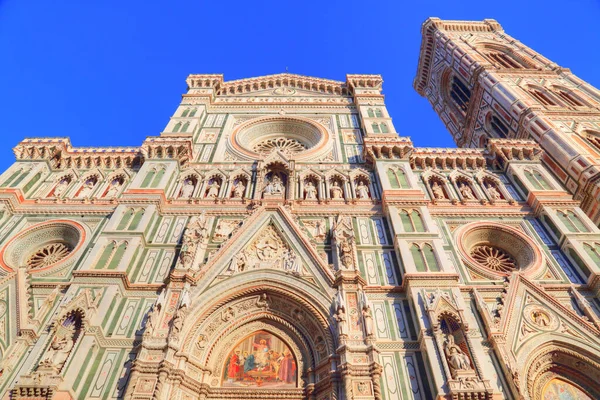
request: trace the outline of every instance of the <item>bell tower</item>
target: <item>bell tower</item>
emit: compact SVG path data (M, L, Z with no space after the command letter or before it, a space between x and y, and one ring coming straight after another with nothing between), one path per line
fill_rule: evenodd
M417 75L414 81L414 87L418 93L428 99L460 147L485 147L489 138L520 139L534 139L545 151L542 160L580 204L587 214L596 224L600 224L600 91L575 75L567 68L563 68L506 34L499 23L490 19L479 21L446 21L430 17L422 26L422 38Z

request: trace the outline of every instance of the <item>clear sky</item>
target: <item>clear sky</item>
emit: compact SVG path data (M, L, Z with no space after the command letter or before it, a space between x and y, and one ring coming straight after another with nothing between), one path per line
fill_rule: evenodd
M600 4L599 0L539 1L408 1L404 0L370 1L224 1L137 1L0 0L0 123L0 172L13 162L12 147L25 137L70 136L74 146L139 146L146 136L158 135L165 126L186 89L185 78L189 73L222 73L227 80L284 72L287 66L289 72L344 81L347 73L382 74L388 109L399 134L412 137L417 146L454 147L451 138L426 100L412 89L419 53L421 24L427 17L436 16L445 19L481 20L488 17L498 20L509 34L600 88Z

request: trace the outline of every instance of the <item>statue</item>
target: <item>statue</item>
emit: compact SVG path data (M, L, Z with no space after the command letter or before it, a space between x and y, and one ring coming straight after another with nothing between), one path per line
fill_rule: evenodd
M158 304L154 304L152 308L148 314L145 325L144 336L149 336L153 334L155 329L156 329L160 312L160 307L159 309Z
M301 267L300 268L300 263L296 254L296 253L291 250L288 250L286 255L286 259L284 261L284 269L294 274L299 275Z
M320 220L317 220L315 226L315 237L322 237L326 236L326 227L324 222Z
M346 324L347 319L346 317L345 310L343 306L338 306L337 311L335 317L334 317L337 322L339 337L343 337L347 336L346 329L347 329Z
M359 199L368 199L369 197L369 190L368 188L363 181L359 181L357 186L356 189L356 194Z
M96 181L92 178L88 178L82 186L82 187L78 195L79 198L84 198L90 195L92 192L96 184Z
M171 334L174 338L178 338L178 334L180 333L184 323L187 312L187 304L182 303L177 311L174 316L172 322Z
M502 197L498 190L492 185L486 182L485 187L488 193L493 200L498 200L502 198Z
M194 231L189 228L187 228L183 236L181 249L180 252L180 262L184 268L190 268L193 261L196 249L197 243L195 239Z
M195 187L193 180L189 178L186 178L184 182L181 191L180 197L183 198L191 198L193 194Z
M58 198L59 197L65 192L70 182L66 177L63 177L58 183L55 187L53 195Z
M284 193L284 187L281 179L278 174L274 173L273 173L266 186L264 190L264 194L267 195L280 195Z
M339 185L338 181L333 181L332 186L330 190L332 199L343 199L343 190Z
M241 180L239 180L235 183L233 193L233 198L240 199L244 198L245 191L246 187L245 186Z
M220 186L218 182L216 180L212 180L212 183L209 184L208 187L209 188L206 197L210 199L214 199L218 197L219 193Z
M472 200L476 198L475 197L471 188L467 185L463 183L461 183L460 182L459 187L460 192L464 199Z
M353 250L351 244L347 238L339 238L338 244L339 252L341 263L344 268L348 270L353 268L354 266Z
M431 187L433 194L436 199L441 200L446 199L446 197L443 189L441 185L436 181L435 180L431 186Z
M233 272L233 273L242 272L245 270L246 266L246 256L244 252L240 252L235 254L230 264L229 270Z
M459 346L455 344L455 340L453 334L447 334L446 337L446 341L444 344L444 352L446 356L448 362L450 366L453 371L464 370L472 370L471 363L470 359Z
M316 200L317 198L317 190L313 182L312 181L308 181L305 186L305 199L308 200Z
M105 197L110 198L116 197L119 192L122 185L122 183L118 178L114 178L111 182L107 191L105 195Z
M58 371L60 371L64 365L74 345L75 325L73 324L67 327L62 326L58 328L63 331L56 334L51 343L47 351L44 359L40 364L41 366L54 368Z
M373 321L371 308L369 305L365 303L362 308L362 312L365 328L365 332L367 337L374 337Z

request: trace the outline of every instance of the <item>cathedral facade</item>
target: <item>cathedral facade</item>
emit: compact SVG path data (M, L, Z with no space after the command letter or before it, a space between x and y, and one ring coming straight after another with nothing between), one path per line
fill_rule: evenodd
M431 18L426 22L415 88L433 103L461 148L417 148L409 138L399 136L385 105L380 75L348 75L343 82L284 73L226 82L221 75L190 75L181 102L161 135L149 137L138 147L88 148L72 146L68 138L31 138L15 146L16 162L0 176L0 392L3 399L127 399L134 400L281 399L336 400L523 399L600 399L600 231L596 225L594 173L578 174L552 151L551 142L529 132L555 118L582 120L578 126L591 128L599 102L583 83L566 94L589 105L552 111L532 106L519 112L518 98L507 108L510 74L535 82L532 70L506 71L526 59L506 47L526 49L507 36L496 22L446 22ZM584 152L577 140L553 130L569 146L558 146L576 162L599 163L590 138ZM534 74L575 81L574 77L532 54L526 61L540 64ZM470 53L478 42L493 43L498 54L491 61ZM492 61L507 64L497 72Z

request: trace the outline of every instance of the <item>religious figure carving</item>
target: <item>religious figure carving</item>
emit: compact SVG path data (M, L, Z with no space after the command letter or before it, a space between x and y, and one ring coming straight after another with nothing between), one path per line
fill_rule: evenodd
M70 182L68 178L64 177L58 182L59 183L55 186L54 193L54 197L60 197L64 193L68 186Z
M485 187L490 197L494 200L498 200L502 198L501 194L500 193L497 189L497 188L492 185L486 182Z
M60 372L70 353L74 345L75 325L71 323L68 327L60 326L58 331L54 337L45 355L44 359L40 362L40 366L47 367L51 367Z
M338 333L340 337L344 337L347 336L347 319L344 307L339 305L335 316L335 320L337 321Z
M92 192L96 184L96 181L92 178L88 178L84 183L78 195L79 198L84 198L89 196Z
M305 195L305 199L308 200L316 200L317 198L317 189L312 181L307 181L304 189Z
M349 239L342 237L338 238L338 246L341 263L344 268L348 270L353 269L354 265L353 249Z
M363 319L365 327L365 332L367 337L373 337L374 335L374 327L373 322L372 311L370 305L366 304L363 304L362 311Z
M180 197L183 198L191 198L193 194L195 187L193 180L191 178L187 178L184 182L181 191Z
M216 180L212 180L212 181L208 186L207 198L212 199L218 198L220 186L218 182Z
M242 199L244 196L245 190L246 188L244 184L241 180L239 180L235 183L233 193L233 198L238 199Z
M465 371L472 370L472 368L470 359L459 346L455 344L455 340L453 335L449 334L446 336L446 340L444 344L444 352L446 356L448 362L452 370L455 371L463 370Z
M187 307L180 307L175 314L172 321L172 326L171 335L175 338L177 338L182 329L185 318L187 314Z
M439 200L446 199L446 197L443 189L441 185L436 181L434 181L431 186L432 191L435 198Z
M356 189L356 194L359 199L368 199L369 197L369 190L368 188L363 181L359 181L357 186Z
M541 327L548 327L550 324L550 319L547 314L543 311L539 310L534 310L531 315L533 322L537 325Z
M266 293L262 293L258 298L256 302L256 306L259 308L261 308L268 309L270 305L270 301L267 294Z
M472 200L476 198L475 197L471 188L467 185L463 183L461 183L460 182L459 187L460 192L464 199Z
M343 199L343 189L340 187L338 182L337 181L333 181L332 186L330 189L332 199Z
M114 178L109 185L109 187L105 195L106 198L112 198L117 196L122 186L122 182L117 178Z
M160 313L160 307L156 304L154 305L153 305L151 310L148 314L145 325L144 336L148 336L152 335L157 327L159 315Z
M230 264L229 270L235 273L239 272L243 272L246 268L246 256L244 252L240 252L236 254L235 254Z
M266 186L264 190L264 194L267 195L280 195L284 193L284 187L281 179L279 175L274 173L273 173Z

